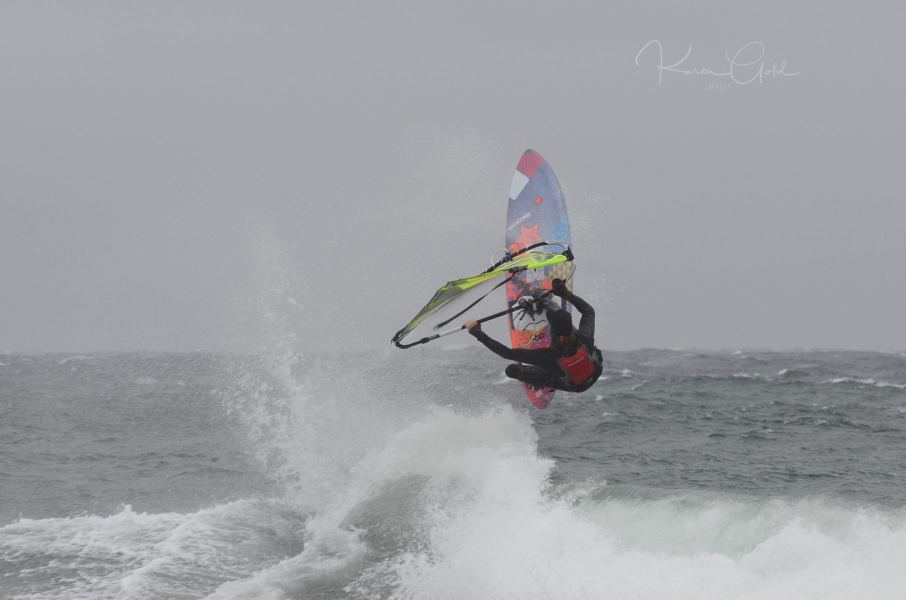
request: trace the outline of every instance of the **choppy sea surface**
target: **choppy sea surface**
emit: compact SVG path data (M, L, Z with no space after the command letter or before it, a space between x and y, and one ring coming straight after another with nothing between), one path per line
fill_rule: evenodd
M506 363L476 345L470 348L318 357L291 354L245 357L204 354L0 355L0 598L7 599L536 599L901 599L906 597L906 355L856 352L697 352L650 350L605 353L607 368L601 381L584 394L559 394L547 410L535 410L503 373Z

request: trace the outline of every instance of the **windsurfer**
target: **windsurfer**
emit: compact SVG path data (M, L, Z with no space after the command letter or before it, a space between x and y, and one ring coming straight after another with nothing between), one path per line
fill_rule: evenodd
M523 382L534 388L550 388L568 391L581 392L590 388L601 375L603 368L602 352L594 346L595 311L589 304L569 291L562 280L554 279L552 283L552 293L571 303L582 313L578 329L573 327L571 315L565 310L550 305L546 310L547 319L550 325L552 343L549 348L531 349L510 348L491 338L481 330L480 323L474 320L465 321L464 327L485 346L499 356L522 364L509 364L505 371L507 376Z

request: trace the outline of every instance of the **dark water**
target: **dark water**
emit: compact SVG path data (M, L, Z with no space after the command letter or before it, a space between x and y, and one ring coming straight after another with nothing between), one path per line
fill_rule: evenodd
M606 378L582 395L561 394L547 410L537 412L502 374L505 363L474 347L460 350L361 355L319 360L299 356L231 357L202 354L0 356L0 598L902 598L906 577L906 360L902 354L838 352L769 353L609 352Z

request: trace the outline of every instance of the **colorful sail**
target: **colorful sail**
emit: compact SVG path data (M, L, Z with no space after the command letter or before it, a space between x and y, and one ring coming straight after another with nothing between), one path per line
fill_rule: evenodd
M475 316L479 302L491 292L516 277L539 270L544 270L556 265L569 262L573 259L567 245L540 241L506 256L482 273L448 282L438 289L426 305L417 313L415 317L395 334L391 341L399 347L406 348L447 335L448 331L437 331L452 324L458 331L463 321ZM415 342L403 342L408 338L418 340Z

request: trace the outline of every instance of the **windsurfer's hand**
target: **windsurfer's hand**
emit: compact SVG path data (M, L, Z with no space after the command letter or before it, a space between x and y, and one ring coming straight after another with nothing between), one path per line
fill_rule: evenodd
M561 297L568 291L563 280L558 278L554 278L552 282L552 293L557 296Z
M477 320L467 320L463 326L471 333L476 333L481 331L480 324Z

